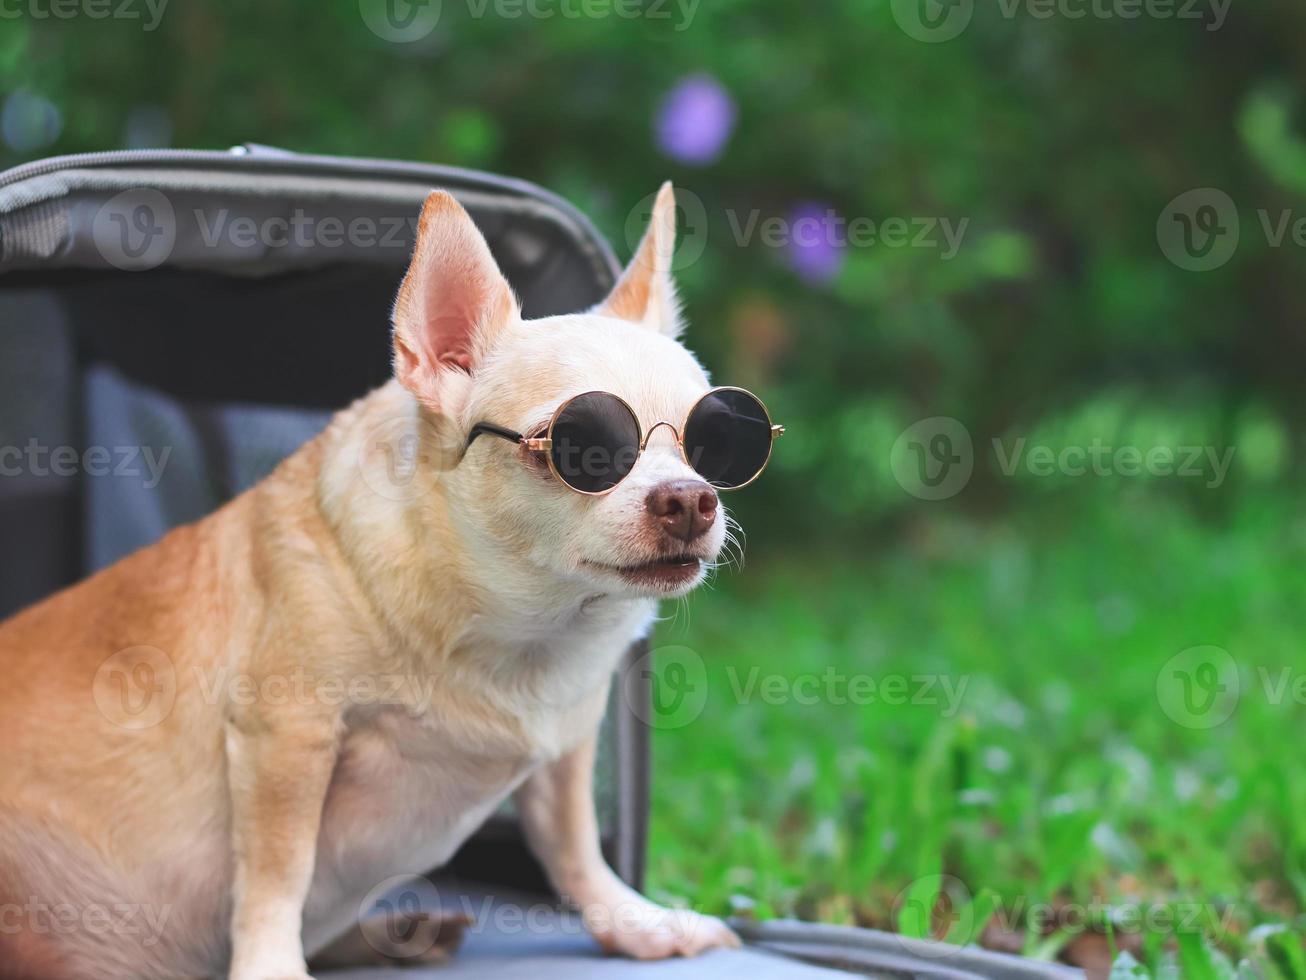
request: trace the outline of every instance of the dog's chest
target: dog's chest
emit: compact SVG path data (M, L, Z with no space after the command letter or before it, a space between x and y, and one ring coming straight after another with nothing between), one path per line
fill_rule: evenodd
M347 732L325 803L319 840L317 873L305 925L312 923L315 899L328 906L346 900L356 905L361 896L390 876L421 873L443 864L535 768L560 756L599 728L612 675L629 635L619 638L577 637L567 650L545 649L513 652L523 659L505 671L501 662L485 672L477 665L421 690L417 702L388 707L355 719Z
M320 850L345 882L363 876L418 872L446 861L456 847L529 772L536 762L529 750L492 736L468 738L469 732L432 724L432 719L395 712L346 737L325 802Z

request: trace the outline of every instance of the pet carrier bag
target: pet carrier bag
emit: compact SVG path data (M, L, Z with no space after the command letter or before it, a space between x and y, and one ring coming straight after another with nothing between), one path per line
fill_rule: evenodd
M469 209L530 318L585 309L607 295L619 270L612 250L584 216L558 197L525 182L464 170L399 162L307 156L249 144L226 151L126 151L49 159L0 173L0 617L9 614L153 541L171 527L200 518L262 477L350 401L384 382L391 375L389 310L412 249L416 216L429 189L445 188ZM551 908L525 928L510 928L511 917L492 915L471 927L461 951L437 975L446 980L463 977L734 976L749 978L827 976L1031 977L1060 975L1058 969L973 950L942 950L860 930L781 923L738 924L751 949L653 965L604 959L573 916ZM613 690L595 779L604 851L618 874L638 888L643 870L649 795L649 736L640 717L648 695L638 678ZM541 872L526 851L510 809L505 807L434 878L440 897L479 895L474 911L549 901ZM402 977L404 973L351 971L341 977Z

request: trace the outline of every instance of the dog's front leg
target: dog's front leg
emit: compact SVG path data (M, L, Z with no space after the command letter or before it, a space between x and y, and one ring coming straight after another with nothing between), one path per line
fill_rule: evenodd
M686 910L662 908L646 899L622 882L606 863L602 855L592 792L592 777L597 741L597 734L560 759L535 771L514 796L530 847L545 868L556 891L579 907L595 939L607 950L642 959L658 959L676 955L691 956L714 947L739 947L739 939L721 920Z
M269 712L248 712L227 724L226 743L231 800L234 861L230 980L304 980L308 977L301 940L303 907L311 883L319 829L325 798L338 752L337 718L292 711L291 715L273 718Z

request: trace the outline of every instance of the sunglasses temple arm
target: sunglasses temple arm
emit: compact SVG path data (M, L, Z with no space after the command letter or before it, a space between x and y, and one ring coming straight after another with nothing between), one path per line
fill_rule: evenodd
M482 422L474 425L469 433L466 445L468 447L482 434L492 435L513 442L523 442L524 438L522 434L515 431L486 422Z

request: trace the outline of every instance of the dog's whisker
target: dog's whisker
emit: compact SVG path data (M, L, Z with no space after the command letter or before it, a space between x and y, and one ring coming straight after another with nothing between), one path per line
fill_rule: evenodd
M727 514L725 539L723 550L725 557L722 564L733 564L737 569L742 569L744 562L744 550L745 542L743 529Z
M745 562L746 533L740 524L728 512L725 516L726 536L727 542L735 549L738 560L738 566L741 570Z

